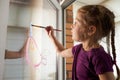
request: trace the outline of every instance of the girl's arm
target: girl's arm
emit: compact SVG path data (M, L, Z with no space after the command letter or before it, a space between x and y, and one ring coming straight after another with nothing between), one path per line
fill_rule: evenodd
M5 50L5 59L14 59L23 57L25 53L27 40L26 40L22 48L18 51L11 51Z
M6 49L5 54L5 59L14 59L23 57L23 54L25 54L21 51L7 51Z
M107 72L103 74L99 74L99 76L100 80L115 80L115 78L113 74L113 72Z
M48 35L50 38L58 54L59 54L63 57L72 57L73 56L72 53L72 48L66 49L64 47L57 39L54 35L53 30L54 29L50 26L49 25L46 29L46 30L48 34Z

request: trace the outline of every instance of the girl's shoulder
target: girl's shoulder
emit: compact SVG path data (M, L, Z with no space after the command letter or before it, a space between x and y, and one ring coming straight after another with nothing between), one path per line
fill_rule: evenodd
M102 59L106 59L104 60L109 59L111 60L112 58L104 49L102 46L101 47L93 49L91 51L89 55L90 55L90 59L91 58L94 60L98 59L96 60Z
M101 45L99 48L95 48L91 50L91 55L95 56L99 56L106 55L108 54Z
M111 56L106 52L102 46L100 48L94 49L92 50L90 54L91 55L90 58L91 63L92 61L92 65L93 65L95 70L97 74L102 74L106 72L112 72L113 71L112 67L113 65L113 61Z

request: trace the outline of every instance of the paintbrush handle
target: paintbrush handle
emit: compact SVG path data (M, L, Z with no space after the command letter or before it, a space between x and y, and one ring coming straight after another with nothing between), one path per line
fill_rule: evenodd
M35 25L32 24L32 26L40 28L45 28L47 27Z
M45 28L47 27L35 25L32 24L32 26L40 28ZM61 31L63 30L56 29L52 29L55 31Z

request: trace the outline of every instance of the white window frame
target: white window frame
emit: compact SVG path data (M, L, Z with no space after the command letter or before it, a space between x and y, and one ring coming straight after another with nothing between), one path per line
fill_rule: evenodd
M60 4L59 2L58 4L57 0L49 0L57 9L58 11L57 16L58 20L57 18L58 22L58 28L61 28L60 26L62 26L62 33L62 37L60 41L62 41L62 43L65 47L66 44L65 43L65 37L64 39L65 35L65 17L63 16L67 16L65 14L65 9L75 1L77 0L61 0ZM66 64L65 59L58 56L57 64L56 67L57 65L57 69L56 72L57 70L57 75L56 75L58 80L66 80ZM60 39L59 36L58 39Z

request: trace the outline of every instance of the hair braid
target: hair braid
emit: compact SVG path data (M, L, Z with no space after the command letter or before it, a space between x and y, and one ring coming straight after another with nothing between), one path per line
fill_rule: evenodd
M106 38L107 48L108 53L110 56L110 36L109 34Z
M112 51L114 62L116 67L117 73L117 79L115 80L119 80L120 78L120 73L119 68L116 63L116 52L114 42L115 44L114 40L115 32L115 28L112 29L111 37L111 41Z

